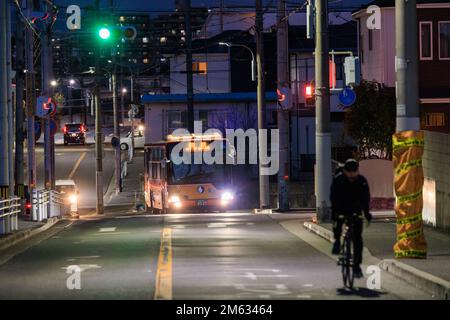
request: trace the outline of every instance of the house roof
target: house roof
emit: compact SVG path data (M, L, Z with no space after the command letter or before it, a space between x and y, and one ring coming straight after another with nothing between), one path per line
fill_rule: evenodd
M235 92L231 93L204 93L194 94L194 102L221 102L219 101L228 102L255 102L257 98L256 92ZM158 95L144 94L141 98L141 104L164 103L172 103L187 102L187 94L162 94ZM266 101L277 101L277 96L276 92L266 92Z

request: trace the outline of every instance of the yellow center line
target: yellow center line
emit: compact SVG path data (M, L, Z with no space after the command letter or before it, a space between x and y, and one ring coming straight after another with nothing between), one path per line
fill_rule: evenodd
M83 152L78 159L69 175L67 179L72 179L77 170L85 156L86 156L87 152Z
M171 241L172 229L170 228L163 228L161 238L161 242L156 275L156 279L154 299L157 300L172 300L172 239Z

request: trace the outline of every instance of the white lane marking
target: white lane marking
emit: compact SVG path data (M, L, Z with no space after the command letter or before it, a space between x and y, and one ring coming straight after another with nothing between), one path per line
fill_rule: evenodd
M286 295L291 293L285 284L276 284L274 287L273 285L255 284L248 285L242 284L235 284L234 286L236 290L245 291L243 292L250 293L254 293L274 295Z
M185 227L185 225L174 225L170 227L173 227L171 228L178 229L184 229Z
M117 227L107 227L105 228L101 228L100 227L99 232L115 232L116 228Z
M99 258L101 257L97 255L94 255L90 256L82 256L65 259L68 261L74 261L80 259L94 259Z
M270 272L277 273L281 271L278 269L272 269L256 268L238 268L233 270L240 270L247 271L245 270L252 271L257 271Z
M313 287L313 284L305 284L302 286L307 287Z
M264 295L259 295L259 298L264 299L270 299L270 297L272 296L268 295L262 294Z
M128 234L131 232L101 232L103 233L99 233L93 234L93 236L97 236L110 235L117 235L124 234Z
M297 298L302 299L309 299L312 297L309 295L297 295Z
M209 228L226 228L227 226L227 224L221 223L210 223L206 226Z
M102 267L96 264L81 264L77 266L81 267L80 268L82 272L90 269L98 269L102 268ZM66 270L69 266L67 266L60 268Z

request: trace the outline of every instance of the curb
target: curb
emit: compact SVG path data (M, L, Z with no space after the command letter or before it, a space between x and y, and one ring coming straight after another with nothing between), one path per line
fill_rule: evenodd
M417 269L409 265L393 259L381 259L378 265L381 269L390 273L400 279L411 284L417 288L425 291L439 299L446 300L450 300L450 282L423 271ZM314 223L304 221L303 226L310 231L330 242L334 241L333 232L325 228ZM372 256L367 248L364 248L365 255L369 254L369 258L377 258Z
M45 224L37 228L19 231L10 235L5 238L0 240L0 251L8 248L22 241L27 239L48 229L58 222L60 219L57 217L50 217Z

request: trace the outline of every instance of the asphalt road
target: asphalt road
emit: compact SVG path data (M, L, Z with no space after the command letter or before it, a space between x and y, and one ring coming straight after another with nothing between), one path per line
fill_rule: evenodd
M139 216L127 215L74 222L65 228L51 229L31 246L0 266L0 299L232 299L385 299L428 298L425 294L416 290L400 280L389 280L389 289L372 290L366 289L366 279L356 280L357 291L344 291L342 287L340 271L334 259L323 253L330 250L330 245L324 240L310 234L303 239L284 229L278 222L288 218L239 213L229 214L184 214L161 216ZM67 286L68 277L72 275L65 272L72 264L81 268L80 279L80 289L69 290ZM314 245L308 242L308 237L314 237ZM318 245L324 247L325 251L318 250Z
M56 179L73 179L77 185L80 191L79 202L79 208L95 208L96 193L95 188L95 144L86 144L85 146L79 145L70 145L66 146L58 145L55 148L55 169ZM114 173L114 160L112 147L104 144L103 163L103 187L105 193ZM42 145L38 145L36 149L37 178L38 184L38 188L43 188L45 169L43 149Z

